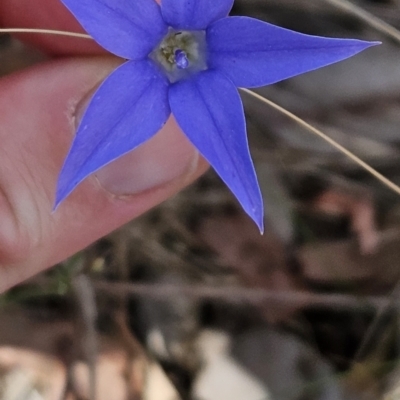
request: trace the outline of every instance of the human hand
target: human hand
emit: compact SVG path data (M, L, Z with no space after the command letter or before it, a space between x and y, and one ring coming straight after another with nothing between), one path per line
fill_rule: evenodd
M72 140L77 123L93 90L121 61L104 53L93 41L35 34L19 36L56 59L0 79L0 292L63 260L96 240L170 197L197 178L207 169L207 165L188 141L172 119L155 137L139 148L104 168L94 177L88 179L52 214L57 177ZM79 25L58 0L0 0L0 27L43 28L82 32Z

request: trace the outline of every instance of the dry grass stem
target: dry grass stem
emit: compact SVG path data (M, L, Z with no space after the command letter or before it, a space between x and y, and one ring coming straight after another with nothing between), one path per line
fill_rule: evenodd
M297 123L305 128L310 132L318 136L331 145L347 157L353 161L373 176L380 181L386 186L396 193L400 195L400 187L391 181L347 149L328 136L318 129L309 124L300 118L284 108L254 92L250 90L246 89L240 89L244 92L275 109L288 117L293 120Z
M346 0L323 0L328 3L358 18L366 23L378 31L392 38L400 43L400 31L395 28L389 24L365 10L354 4Z
M5 33L3 34L14 33L22 33L45 34L63 36L73 37L87 39L92 39L92 37L86 34L71 32L54 30L42 29L36 29L14 28L3 28L1 29L0 30L0 34Z

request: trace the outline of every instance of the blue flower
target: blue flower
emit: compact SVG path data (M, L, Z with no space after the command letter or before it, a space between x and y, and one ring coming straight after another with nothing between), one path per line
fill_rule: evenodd
M262 198L248 147L243 106L236 87L249 88L266 85L343 60L377 43L357 40L325 38L298 33L247 17L228 17L234 0L162 0L160 6L153 0L61 0L93 38L108 51L127 60L104 81L94 95L84 115L59 177L55 203L56 207L88 176L112 161L142 144L158 132L172 113L184 133L225 182L250 217L263 229L263 207Z

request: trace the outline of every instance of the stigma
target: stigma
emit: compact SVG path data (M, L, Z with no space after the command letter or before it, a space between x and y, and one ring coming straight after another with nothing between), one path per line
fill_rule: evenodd
M175 63L178 69L185 69L189 67L189 60L185 51L184 51L180 49L176 50L174 55L175 57Z

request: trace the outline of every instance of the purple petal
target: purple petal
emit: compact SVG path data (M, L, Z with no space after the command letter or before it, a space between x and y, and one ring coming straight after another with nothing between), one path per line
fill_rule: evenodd
M209 66L219 70L227 76L239 87L255 87L271 84L348 58L371 46L380 43L356 40L327 38L302 34L282 28L254 19L246 17L229 17L216 22L208 28L207 33L209 56Z
M75 188L82 181L89 175L119 157L135 148L150 138L161 129L170 114L170 110L168 102L168 81L150 60L144 61L128 61L112 73L102 84L93 97L83 117L72 145L59 176L55 205L56 208Z
M164 22L161 15L160 8L156 2L152 0L61 0L63 3L77 19L86 31L104 48L114 54L123 58L130 59L141 59L147 56L162 39L167 31L167 27Z
M166 23L176 29L199 30L204 30L211 23L227 16L232 8L234 0L161 0L161 6L162 14Z
M229 79L214 71L206 71L195 76L190 79L178 82L170 87L169 98L172 112L178 123L189 139L199 151L207 160L231 190L246 211L262 231L263 227L263 205L260 191L248 147L244 115L242 103L236 88Z

